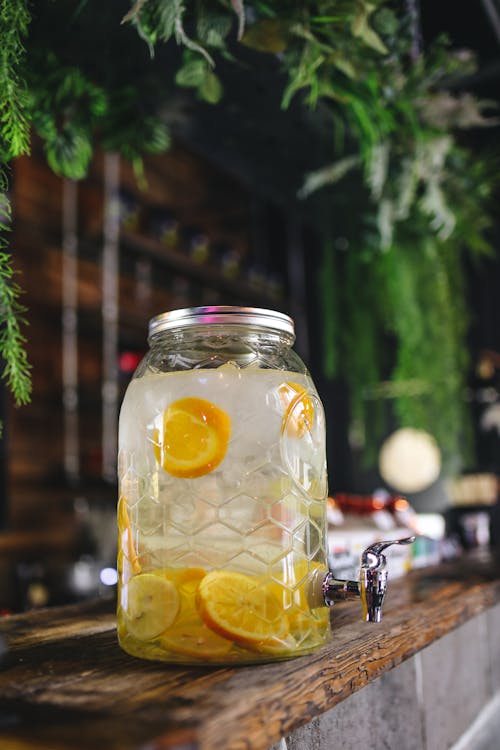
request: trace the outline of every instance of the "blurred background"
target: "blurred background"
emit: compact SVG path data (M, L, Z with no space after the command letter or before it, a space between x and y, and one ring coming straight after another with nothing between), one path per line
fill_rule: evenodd
M147 321L166 310L201 305L248 305L280 310L294 317L299 355L306 361L323 401L327 417L330 498L331 562L339 573L350 573L360 547L377 536L417 529L426 541L413 553L403 550L397 573L453 555L468 547L499 545L497 485L500 468L500 240L498 212L491 208L485 231L489 252L468 255L459 251L463 300L452 310L466 346L449 371L435 366L439 354L425 343L453 338L435 302L433 282L415 261L415 284L430 293L418 300L406 293L396 274L395 318L411 322L412 304L429 323L406 358L420 363L415 374L396 357L404 343L401 331L387 323L369 343L363 336L384 306L388 278L365 257L374 227L356 235L367 201L349 176L310 196L305 176L325 166L334 138L328 113L295 97L286 111L281 106L283 75L278 60L262 59L254 43L247 46L240 66L223 59L217 63L225 94L216 104L194 95L189 85L171 86L161 115L169 130L170 146L164 153L144 156L142 176L119 151L95 149L86 174L76 181L60 175L47 156L46 134L39 122L32 135L31 153L12 160L8 196L13 210L9 241L26 311L26 349L32 368L33 391L30 404L18 408L4 382L0 380L0 418L4 425L0 448L0 608L6 612L72 601L112 591L115 583L117 418L125 389L147 346ZM450 37L449 58L465 47L477 54L478 66L450 82L449 90L457 95L466 90L485 105L494 121L500 90L500 6L494 1L454 3L406 3L400 12L415 23L412 40L422 51L444 32ZM499 199L495 176L499 147L499 126L483 127L474 108L471 127L460 131L457 144L492 170L491 206ZM57 31L36 7L29 46ZM182 54L174 43L157 56L157 63L179 66ZM96 27L92 53L102 58L112 54L100 36L106 25ZM471 182L469 226L483 205ZM373 362L382 355L370 382L364 362ZM74 23L91 26L96 18L82 13ZM133 67L133 50L124 66ZM357 250L357 266L349 260Z

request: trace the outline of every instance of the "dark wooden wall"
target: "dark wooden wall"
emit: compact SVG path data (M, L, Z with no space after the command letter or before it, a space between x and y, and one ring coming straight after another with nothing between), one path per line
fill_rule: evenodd
M81 476L77 483L69 483L64 471L62 353L62 181L47 168L40 145L36 142L31 156L17 160L13 169L12 196L14 219L11 241L19 282L24 290L23 303L28 307L27 350L33 369L33 397L31 405L17 409L7 396L6 419L6 480L2 489L4 519L10 529L54 528L72 517L74 496L98 497L115 503L115 486L101 479L102 363L102 313L101 266L104 205L103 155L96 156L87 179L78 184L78 369L79 427ZM271 243L272 233L266 223L270 208L238 181L178 144L166 155L145 160L146 187L140 188L129 164L120 163L120 190L123 220L120 248L119 300L119 352L142 353L146 348L147 319L168 309L204 304L253 304L287 311L285 249ZM158 239L156 226L167 217L178 226L168 245ZM209 256L204 262L191 257L195 244L208 244ZM141 294L141 267L152 274L148 295ZM125 371L120 378L121 395L130 375ZM228 265L228 258L239 258L239 268Z

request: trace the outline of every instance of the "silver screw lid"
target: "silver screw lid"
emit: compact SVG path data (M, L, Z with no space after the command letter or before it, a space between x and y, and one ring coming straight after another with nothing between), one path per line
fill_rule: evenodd
M205 306L201 307L186 308L167 312L156 316L149 321L148 333L150 338L161 332L188 327L194 325L230 325L257 326L289 334L294 339L294 321L286 314L272 310L250 307L226 306Z

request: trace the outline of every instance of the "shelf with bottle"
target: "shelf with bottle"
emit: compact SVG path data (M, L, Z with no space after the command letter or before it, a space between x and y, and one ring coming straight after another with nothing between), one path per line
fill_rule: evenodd
M278 305L284 301L285 295L284 279L274 271L268 269L253 258L243 231L238 239L219 231L214 233L200 221L198 225L181 220L175 210L163 205L142 200L129 191L121 189L116 197L120 217L121 247L155 260L183 275L233 298L241 304Z
M167 310L190 306L224 304L268 304L272 301L251 287L228 280L221 280L218 274L173 251L171 256L158 241L131 236L122 242L118 268L119 328L128 337L145 339L148 319ZM30 250L18 265L23 274L24 285L29 288L29 307L32 311L39 308L44 317L50 316L57 327L62 304L62 284L63 262L59 238L53 237L51 241L38 248L36 255ZM101 258L102 242L97 238L83 238L79 241L76 279L78 330L94 329L94 333L102 327L102 277ZM19 244L21 249L28 247L31 232L25 230Z
M215 261L201 262L195 257L181 253L177 249L173 249L159 239L142 234L136 231L125 230L122 235L122 246L148 256L165 264L176 271L198 282L205 287L211 288L227 295L241 304L271 306L279 305L284 301L283 283L275 276L268 276L265 271L257 267L251 267L246 281L239 278L232 272L221 270L221 264ZM227 265L229 269L235 261L228 256ZM221 257L225 249L221 248ZM226 250L229 255L231 250ZM200 252L199 246L196 252Z

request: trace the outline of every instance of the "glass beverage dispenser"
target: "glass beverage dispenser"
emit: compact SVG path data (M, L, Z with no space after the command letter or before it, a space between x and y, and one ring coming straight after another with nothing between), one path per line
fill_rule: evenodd
M294 334L293 320L281 313L256 308L200 307L165 313L149 321L149 351L136 371L126 393L120 414L119 447L118 637L123 650L135 656L180 663L248 663L283 659L304 654L320 647L330 636L328 604L335 598L361 595L366 606L366 593L333 580L327 570L325 421L322 405L306 367L293 350ZM368 568L380 563L379 557L367 556Z

